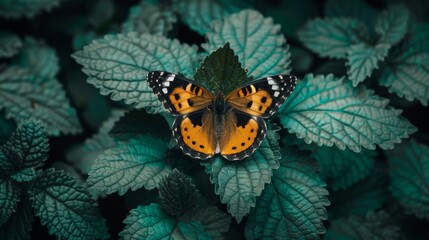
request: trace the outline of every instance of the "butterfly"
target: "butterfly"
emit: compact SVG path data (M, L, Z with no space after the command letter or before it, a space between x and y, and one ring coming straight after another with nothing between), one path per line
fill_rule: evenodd
M259 146L266 136L267 132L267 126L264 119L271 117L292 92L297 84L297 78L292 75L283 74L264 78L241 86L225 95L222 91L215 94L196 83L180 75L162 71L150 71L147 77L148 84L167 110L176 117L172 128L173 136L184 153L192 157L205 160L219 153L228 160L240 160L250 156Z

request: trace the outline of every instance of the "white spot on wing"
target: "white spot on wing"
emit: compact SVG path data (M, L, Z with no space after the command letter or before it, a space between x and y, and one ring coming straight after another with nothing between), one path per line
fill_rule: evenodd
M163 81L162 86L167 87L170 85L170 82L164 82Z
M171 75L165 80L170 82L174 80L175 76L174 74Z
M277 85L273 85L272 88L272 90L279 90L279 86Z
M167 88L163 88L162 90L164 94L167 94L168 92Z
M281 93L277 91L276 92L275 91L273 95L275 96L273 97L278 97L280 94Z
M274 85L275 83L275 81L270 78L266 78L268 79L268 84L270 85Z

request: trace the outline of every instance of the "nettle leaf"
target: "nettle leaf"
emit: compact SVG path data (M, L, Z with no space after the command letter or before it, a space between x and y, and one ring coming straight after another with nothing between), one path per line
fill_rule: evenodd
M197 200L200 196L198 191L190 178L176 169L174 169L171 173L160 182L158 188L160 200L160 204L166 212L173 216L180 217L183 213L192 211L197 206Z
M396 198L407 211L416 215L417 217L429 219L429 192L427 191L429 187L429 147L413 140L402 144L391 151L386 151L389 161L390 184L389 189Z
M274 25L271 18L265 18L259 12L252 10L244 10L240 12L224 18L222 22L214 22L212 26L212 32L208 32L206 36L209 42L201 46L209 53L212 52L223 46L228 42L238 57L243 68L247 70L248 76L257 79L271 75L281 74L290 72L290 57L289 48L283 35L281 34L279 25Z
M30 168L26 168L21 170L10 176L11 178L17 182L23 183L32 181L32 180L36 178L37 174L35 169L31 167Z
M379 42L389 44L394 45L401 41L407 32L408 28L408 22L410 17L410 13L405 5L399 4L401 5L393 5L388 8L380 13L375 23L375 31L380 37Z
M368 26L373 26L379 12L373 7L363 0L327 0L324 6L324 10L325 16L330 18L333 17L349 17L357 19L364 22Z
M267 185L262 194L259 198L256 207L252 209L245 230L246 239L318 239L320 234L324 233L325 231L322 221L327 219L327 213L324 207L330 204L327 198L328 192L325 188L326 184L316 172L317 168L313 159L309 158L307 153L290 148L285 148L281 150L282 156L280 168L274 172L271 184Z
M44 127L50 135L58 135L61 133L77 133L81 131L81 127L75 110L71 107L63 89L61 85L55 77L59 67L55 51L44 44L36 41L30 38L26 38L21 52L12 59L12 65L6 68L0 75L0 109L5 109L7 118L13 118L20 125L28 121L30 117L40 121L40 125Z
M20 199L20 191L21 193L19 186L17 185L6 176L0 173L0 206L1 204L0 213L0 226L1 226L6 223L9 219L11 215L11 214L15 212L17 208L17 204Z
M398 96L403 97L410 101L416 99L420 101L422 105L427 106L429 98L429 71L427 67L429 60L429 25L412 25L408 38L396 48L392 49L385 67L379 80L381 85L388 87L389 91L397 94Z
M30 205L26 199L21 199L16 208L16 212L12 215L6 223L0 227L0 239L26 240L29 240L31 236L30 234L32 227L32 223L34 219L33 212Z
M350 82L335 78L333 75L322 76L324 75L315 76L308 74L297 86L295 90L278 112L282 125L307 143L315 142L319 146L325 145L329 147L335 145L342 150L347 146L351 151L360 152L362 147L369 149L375 149L375 143L383 149L391 149L395 143L399 143L401 139L416 131L415 127L405 119L399 116L400 112L387 105L388 101L377 96L363 87L353 88Z
M368 30L363 22L353 18L338 17L334 18L327 18L323 19L317 18L306 23L298 32L298 37L305 46L322 57L339 58L346 58L347 51L352 45L363 42L368 34Z
M123 231L120 233L121 239L127 240L132 239L138 239L155 240L159 239L188 240L201 240L210 239L209 234L205 231L203 226L198 221L185 221L174 218L169 215L157 204L152 204L148 206L140 206L137 208L130 211L130 213L124 221L126 225Z
M5 31L0 31L0 58L7 57L11 57L16 54L17 54L23 44L19 37L19 36L16 35L12 33Z
M323 239L335 240L354 239L377 239L384 240L399 239L399 228L395 226L388 223L389 219L389 215L381 210L380 212L376 213L371 212L367 214L365 218L357 216L352 216L348 218L340 219L333 221L330 228L329 227L326 234Z
M0 17L8 19L15 19L23 17L32 18L36 15L43 11L49 11L53 8L58 6L62 0L40 0L36 1L28 0L2 0L0 3Z
M31 186L29 190L30 200L35 211L35 215L39 217L43 225L47 225L50 234L55 234L57 238L76 239L107 239L109 236L106 225L97 208L97 204L85 188L78 186L74 178L71 177L62 171L56 171L53 169L48 169L41 173Z
M155 35L157 34L162 35L167 35L168 32L173 29L173 24L177 22L177 18L172 8L170 8L141 1L139 5L134 6L130 8L128 17L126 21L122 24L122 32L130 32L147 33Z
M207 57L204 60L201 65L197 70L194 77L194 81L201 84L209 89L216 94L220 91L224 93L228 93L232 91L236 88L243 84L247 81L245 69L242 68L237 56L235 55L233 50L230 47L228 43L224 46L213 52Z
M389 196L387 188L388 179L385 173L378 171L373 171L372 175L346 189L347 190L336 191L330 194L331 208L331 216L335 219L354 215L365 216L368 212L379 209L387 200Z
M249 157L240 161L228 161L217 155L210 160L201 163L205 168L206 173L210 174L210 180L215 186L215 193L220 196L221 202L227 204L228 211L239 223L245 215L249 213L251 207L255 207L256 197L260 195L266 183L270 183L273 170L279 168L279 154L274 154L272 149L277 149L278 145L278 141L273 141L277 136L277 132L269 130L267 133L267 138L263 141L258 149Z
M228 232L230 225L231 221L231 217L227 214L219 210L218 208L210 206L210 207L201 208L193 212L192 219L198 221L203 225L205 230L209 235L211 240L224 240L223 233Z
M164 158L165 152L168 147L165 140L147 135L141 135L122 142L118 142L116 146L106 151L96 159L95 163L92 167L87 180L90 187L100 191L105 191L109 194L116 192L120 195L125 194L130 188L133 192L143 186L149 190L155 188L166 175L172 171L171 167Z
M347 73L349 78L352 82L353 86L357 86L361 82L371 75L374 70L378 68L380 62L387 56L390 45L386 44L378 44L375 46L369 46L363 43L351 46L347 52L347 58L346 65L348 69Z
M111 94L111 100L118 101L124 100L128 104L134 104L136 108L147 108L152 113L158 113L166 110L163 108L161 103L153 92L149 87L146 80L148 71L162 70L174 73L180 73L191 79L194 73L194 62L197 58L197 47L185 44L181 44L176 40L171 40L159 35L139 34L133 32L128 34L108 35L103 39L95 40L81 51L76 52L72 56L79 64L83 65L83 71L89 76L88 81L91 84L100 89L101 94L106 95Z

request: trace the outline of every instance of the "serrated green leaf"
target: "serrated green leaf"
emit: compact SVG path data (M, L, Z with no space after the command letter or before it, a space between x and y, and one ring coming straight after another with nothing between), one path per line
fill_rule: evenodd
M417 217L422 218L429 219L429 151L429 147L421 143L412 140L402 144L391 151L386 151L389 161L390 184L389 189L395 197L408 212L416 215Z
M351 46L365 41L365 38L368 34L368 30L364 24L358 20L353 18L338 17L336 18L327 18L323 19L317 18L306 23L298 32L298 37L305 46L322 57L339 58L345 58L348 50Z
M77 133L81 131L81 127L75 111L70 105L66 97L65 92L55 76L59 69L58 60L53 50L45 45L30 38L26 38L22 49L19 54L12 59L12 65L6 68L0 75L0 109L5 109L6 117L12 118L20 125L28 121L29 118L40 120L40 124L44 127L50 135L59 135L59 133Z
M352 216L344 219L340 219L333 221L331 226L324 237L324 239L328 240L358 240L363 239L386 240L390 240L399 239L399 228L395 226L388 223L389 215L382 211L376 213L371 212L367 214L365 218L356 216Z
M21 199L17 206L16 211L4 225L0 227L0 239L26 240L29 240L31 236L30 232L32 228L32 223L34 219L33 212L29 203L25 199Z
M346 65L348 68L348 77L352 82L353 86L357 86L361 82L367 78L370 77L373 71L378 68L379 62L385 60L383 59L387 56L390 45L386 44L379 44L373 47L362 43L350 47L347 52L347 58Z
M0 226L1 226L6 223L9 219L11 215L11 214L15 212L17 208L17 204L20 199L20 194L21 192L19 186L14 183L6 176L0 173L0 207L1 205L0 212Z
M380 13L375 23L375 32L380 35L379 43L385 43L390 45L394 45L401 41L407 32L408 28L408 22L410 17L410 13L404 5L401 4L397 5L393 5L388 8Z
M49 234L55 234L57 238L76 239L107 239L109 236L106 225L97 208L97 204L92 198L86 189L77 185L75 180L64 172L52 169L48 169L40 174L31 186L29 190L30 200L35 211L35 215L39 217L42 224L48 227Z
M15 173L27 168L34 168L42 166L48 157L49 145L49 141L45 134L45 130L34 121L30 121L17 129L3 147L0 148L7 160L0 168L9 173Z
M379 209L387 200L389 195L387 188L387 184L388 180L386 174L375 170L372 175L344 190L337 191L330 194L331 208L331 217L335 219L352 216L352 215L365 216L368 212Z
M230 48L229 43L213 52L207 57L204 60L201 65L197 70L194 77L194 81L206 87L214 93L216 94L220 91L224 93L228 93L232 91L236 88L242 85L247 81L245 69L242 68L237 56L235 55L233 50Z
M10 176L11 178L17 182L23 183L32 181L32 180L36 178L37 174L36 175L36 171L34 168L30 167L31 168L26 168L21 170Z
M153 137L149 135L142 135L132 138L126 141L120 142L114 147L106 151L96 159L95 163L92 167L87 180L89 186L100 191L105 191L109 194L115 192L121 195L125 194L130 188L133 192L143 186L149 190L157 187L161 180L172 170L170 165L165 161L164 156L168 146L163 139Z
M123 240L137 239L156 240L161 239L184 240L201 240L210 239L210 237L201 224L195 221L184 221L173 218L166 213L158 204L152 204L148 206L140 206L137 208L130 211L130 213L124 221L126 225L123 231L119 234Z
M251 207L255 207L256 197L260 195L266 183L270 183L273 170L279 168L279 162L278 155L271 150L271 145L273 145L273 149L277 149L278 145L277 141L269 141L268 138L272 139L277 137L275 131L267 131L267 137L256 151L250 157L240 161L228 161L219 156L216 156L210 160L201 163L205 168L206 173L210 174L210 180L215 186L215 193L220 196L221 202L227 204L228 211L239 223L245 215L249 213Z
M52 8L57 7L62 0L40 0L36 1L28 0L2 0L0 3L0 17L8 19L15 19L23 17L29 18L33 18L34 16L38 14L42 11L50 11Z
M190 212L196 208L197 201L200 196L198 191L196 187L192 182L191 178L188 177L184 174L175 169L160 182L158 187L160 202L160 204L165 211L172 216L179 217L186 212Z
M368 26L373 26L376 20L378 12L373 6L369 5L366 1L360 0L327 0L324 6L324 10L325 16L330 18L333 17L349 17L357 19L364 22Z
M206 232L210 235L210 239L215 240L224 240L223 232L224 233L228 232L230 225L231 221L231 217L227 214L219 210L218 208L210 206L211 207L205 207L193 212L192 219L199 221L203 225Z
M194 72L193 63L197 57L197 47L184 44L180 44L177 40L171 40L162 36L145 34L140 35L134 32L129 34L107 35L102 39L96 40L82 50L75 53L71 56L80 64L83 65L83 71L89 76L88 81L91 84L100 89L101 94L106 95L111 94L111 99L115 101L123 100L128 104L133 104L137 108L147 108L152 113L158 113L166 110L162 106L160 102L148 85L146 79L148 71L161 70L170 72L183 74L187 77L191 78Z
M265 18L259 12L252 10L244 10L240 12L224 18L222 22L215 21L212 26L212 32L208 32L206 36L209 42L201 46L209 53L214 51L223 46L228 42L238 57L243 68L248 70L248 76L257 79L271 75L281 74L290 72L289 48L284 37L280 32L280 25L274 25L271 18Z
M245 230L246 239L318 239L320 234L324 233L325 231L322 221L327 219L327 213L324 207L330 204L327 198L328 192L325 188L326 184L317 173L315 162L304 152L298 151L291 148L285 148L281 150L282 156L280 168L274 171L271 184L267 185L259 199L255 208L251 212Z
M409 37L401 44L396 48L392 49L392 52L387 60L387 64L383 71L379 81L381 85L389 88L389 92L396 93L398 96L403 97L410 101L416 99L420 101L422 105L427 106L429 98L429 71L427 67L429 60L429 24L423 24L421 25L413 25L411 28Z
M166 7L161 5L157 5L141 1L139 4L130 8L128 17L126 21L122 24L122 33L130 32L147 33L155 35L167 35L168 32L173 29L173 24L177 22L177 18L172 8Z
M0 58L6 57L10 57L14 55L19 51L22 46L22 42L18 36L12 33L5 31L0 31Z
M375 143L383 149L389 149L393 148L394 143L399 143L401 139L416 131L415 127L405 119L399 116L400 112L387 105L388 101L377 96L363 87L353 88L350 82L335 78L331 75L323 76L324 75L314 76L310 73L299 83L292 94L278 112L281 123L292 133L296 134L298 138L304 139L306 143L314 142L319 146L323 145L330 146L336 145L339 149L345 149L346 146L353 151L359 152L362 147L369 149L375 149Z

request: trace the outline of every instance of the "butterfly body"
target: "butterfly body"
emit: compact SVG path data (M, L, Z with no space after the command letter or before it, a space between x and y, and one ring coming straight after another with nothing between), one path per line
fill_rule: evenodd
M148 83L163 104L173 115L177 116L173 125L173 136L184 153L195 158L207 159L218 153L228 160L240 160L249 156L258 148L266 135L267 127L264 119L272 116L295 87L297 79L291 75L281 75L269 77L247 84L232 91L226 95L221 90L215 95L203 87L181 76L174 74L160 71L148 72Z

